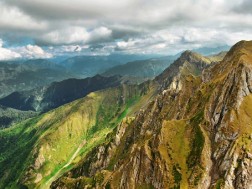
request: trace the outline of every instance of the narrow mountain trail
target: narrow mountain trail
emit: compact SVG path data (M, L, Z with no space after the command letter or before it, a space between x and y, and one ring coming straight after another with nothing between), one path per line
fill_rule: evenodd
M58 178L59 177L62 170L69 166L76 157L81 149L86 143L86 140L83 140L82 142L72 156L67 163L52 176L46 183L43 187L43 189L49 189L52 182Z

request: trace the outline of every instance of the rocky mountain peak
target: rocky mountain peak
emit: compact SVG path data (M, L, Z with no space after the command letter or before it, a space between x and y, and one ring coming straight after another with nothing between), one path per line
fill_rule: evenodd
M238 62L241 64L247 65L251 65L252 63L252 41L242 41L238 43L237 43L231 50L227 56L231 56L229 57L235 59L237 55L237 59L238 57L240 61Z
M231 72L239 67L241 68L239 69L243 69L246 67L250 67L252 62L252 41L240 41L232 47L221 62L220 64L216 64L212 66L208 69L204 70L203 76L203 80L206 81L215 78L217 79L225 76Z
M210 59L194 52L188 50L184 52L183 52L179 58L172 64L166 69L158 76L157 76L155 80L159 82L162 86L162 90L163 90L169 86L174 80L180 80L180 77L183 76L188 75L192 75L196 76L200 75L203 69L210 65L211 61Z
M246 54L250 56L252 56L251 54L252 50L252 41L247 41L243 40L239 42L234 45L227 54L227 56L231 56L236 55Z
M190 61L188 62L199 61L203 59L203 56L195 52L188 50L185 51L181 54L180 59Z

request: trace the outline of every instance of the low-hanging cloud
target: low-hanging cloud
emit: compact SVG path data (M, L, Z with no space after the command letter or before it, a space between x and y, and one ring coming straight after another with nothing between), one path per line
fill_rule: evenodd
M16 49L22 56L23 57L30 59L43 58L49 58L53 57L53 55L47 52L46 52L40 47L36 45L27 45L27 46L19 48L16 48Z
M23 58L30 59L47 58L52 58L53 56L52 54L45 51L40 47L36 45L30 45L19 47L9 49L4 47L3 46L3 42L0 38L0 61L7 60L11 60Z

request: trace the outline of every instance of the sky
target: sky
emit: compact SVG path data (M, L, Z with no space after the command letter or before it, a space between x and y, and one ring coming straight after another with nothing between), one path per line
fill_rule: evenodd
M203 47L214 47L226 45L232 45L241 40L252 40L252 0L237 0L233 1L227 0L59 0L0 0L0 60L4 60L26 58L50 58L65 55L63 54L78 55L107 55L113 53L136 54L161 54L165 55L174 54L187 49L193 49Z

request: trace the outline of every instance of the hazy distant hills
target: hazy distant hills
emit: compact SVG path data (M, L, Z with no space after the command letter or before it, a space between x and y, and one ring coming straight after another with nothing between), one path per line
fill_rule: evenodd
M77 56L66 59L66 60L61 62L60 64L65 67L70 71L78 76L83 78L93 76L99 73L102 73L115 66L122 65L132 61L139 60L145 60L149 58L155 56L147 55L122 55L124 54L119 55L113 54L114 55L102 56Z
M142 80L151 79L158 75L174 61L176 57L174 56L168 56L166 57L149 59L145 60L141 60L130 62L127 63L122 65L116 66L108 70L101 75L107 76L118 75L129 77L135 77L140 79L141 78Z
M0 62L0 97L3 97L15 91L28 90L47 85L55 81L59 81L70 78L81 78L92 77L97 74L101 74L105 76L120 75L127 77L127 80L136 81L140 82L154 77L161 73L172 61L180 55L175 56L171 56L151 58L157 55L135 55L113 54L106 56L77 56L68 58L65 60L56 63L49 59L35 59L24 61L12 61ZM220 48L215 49L211 48L202 48L198 50L209 54L218 50L226 49L227 47Z
M109 56L82 56L70 58L60 63L56 63L50 60L40 59L35 59L24 61L12 61L0 63L0 80L1 98L0 103L4 108L0 108L0 127L5 127L15 122L15 120L23 120L34 115L25 111L33 111L44 112L84 96L90 92L111 87L116 86L123 82L130 84L140 83L146 80L154 78L170 65L178 56L168 56L141 60L149 56L123 55L111 55ZM224 58L225 52L219 54L208 56L213 61L219 61ZM78 78L86 76L90 74L90 78L84 79L69 79L72 78ZM102 71L102 75L93 76ZM131 62L126 63L127 60Z
M49 110L60 106L69 102L73 101L86 95L91 92L107 88L112 87L118 86L121 82L121 78L119 76L103 77L97 74L96 76L83 79L69 79L58 82L55 82L49 85L44 87L40 87L32 90L26 91L17 91L12 93L4 98L0 99L0 105L20 110L27 111L29 110L41 112Z
M135 78L136 81L143 81L147 79L151 79L160 74L176 59L179 58L182 53L178 53L178 54L171 56L167 56L161 57L142 60L133 61L122 65L115 66L102 73L102 75L107 76L116 75L120 75L125 77L129 79L129 80ZM230 48L230 47L226 45L227 46L209 47L204 47L196 49L192 51L203 55L211 61L213 62L217 62L222 60L226 54L226 53Z
M90 92L118 85L122 80L119 75L124 76L122 81L127 82L135 83L150 79L151 79L158 75L173 62L176 56L169 56L144 60L139 60L131 62L125 64L125 61L137 58L141 59L144 57L136 56L128 56L84 56L70 58L61 63L54 63L48 60L39 59L37 60L29 60L23 63L1 64L3 68L2 77L3 81L1 83L3 91L5 91L2 96L7 93L14 92L0 100L1 105L25 111L29 110L36 111L46 111L84 96ZM66 78L82 76L82 77L90 75L90 77L83 79L68 79ZM92 76L102 71L106 71L101 75ZM10 69L10 72L5 71ZM125 60L121 59L125 57Z
M230 50L231 47L227 45L223 45L225 46L210 47L203 47L195 49L193 49L193 51L201 54L207 56L215 54L217 54L223 51L227 51Z
M34 116L38 114L37 113L30 111L22 111L11 108L5 107L0 105L0 129L7 127L8 127L13 124L20 122L26 119Z
M29 90L41 86L46 85L50 83L55 81L59 81L67 78L74 77L74 74L72 74L63 67L46 60L28 60L30 61L20 63L16 62L12 63L4 62L0 62L0 98L11 93L11 92L23 90Z
M150 56L132 55L110 55L108 56L77 56L69 58L61 62L56 63L49 59L33 59L25 61L24 60L14 61L10 61L0 62L0 97L5 96L15 91L28 90L42 86L47 85L55 81L59 81L70 78L82 78L91 77L99 73L101 73L114 66L123 64L129 61L147 58Z
M107 70L107 71L101 74L105 76L120 75L128 79L129 80L134 82L134 80L137 82L146 80L151 79L152 79L162 73L175 59L179 58L179 53L178 55L161 57L159 58L155 58L144 60L140 60L126 63L126 64L121 65L113 67ZM204 57L197 53L193 53L197 56L210 62L218 62L222 60L226 54L226 53L227 52L224 51L220 52L216 53L218 54L213 54ZM211 52L209 51L214 52L213 49L209 49L204 52ZM222 49L223 48L218 48L218 49Z
M146 80L154 78L170 65L178 56L168 56L141 60L144 56L119 56L112 55L114 56L90 56L72 57L61 63L55 63L51 60L39 59L23 61L24 62L18 61L0 62L0 82L1 96L0 103L4 108L0 108L0 127L6 127L13 123L17 120L21 120L33 116L33 114L25 111L31 111L44 112L62 105L84 96L90 92L116 86L123 82L130 84L140 83ZM219 61L224 57L225 53L219 53L221 54L209 56L213 61ZM84 75L90 75L94 77L85 78L87 79L69 79L72 78L84 77ZM94 76L94 74L104 71L101 77L101 75ZM126 63L124 61L137 59L135 58L141 59ZM126 58L123 61L122 57ZM111 66L111 61L113 62ZM112 68L107 68L112 66Z

